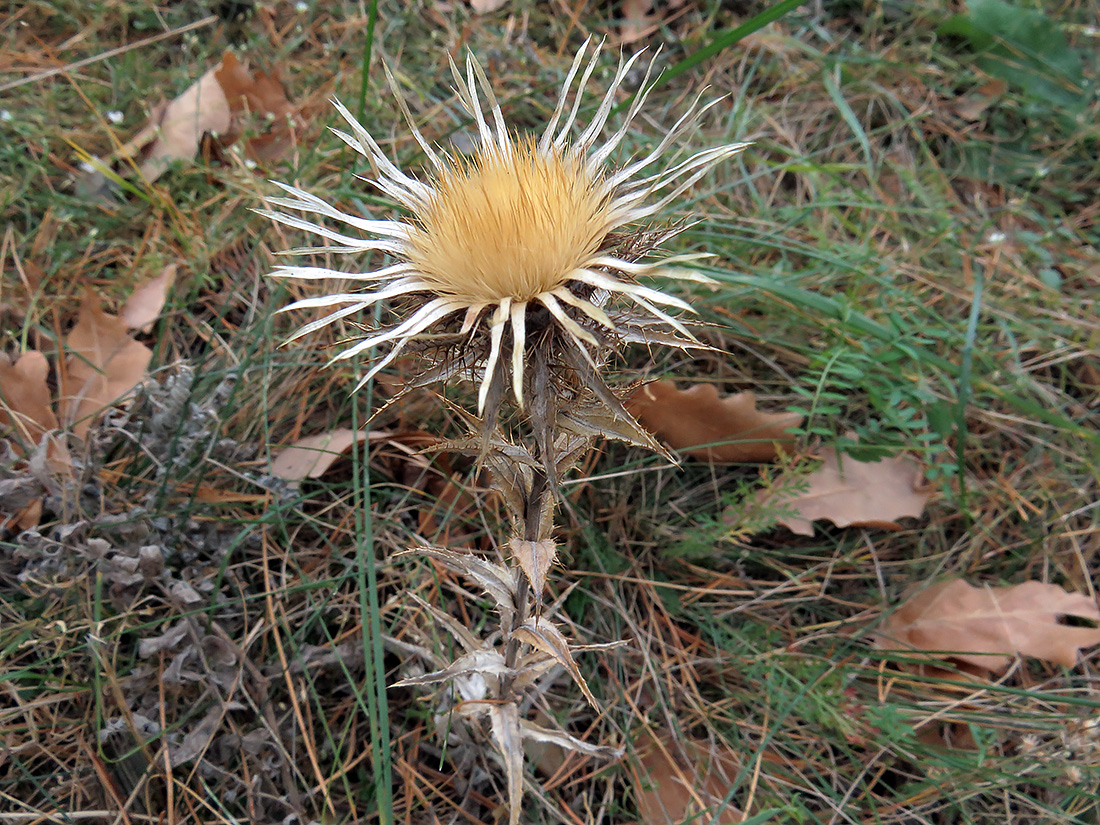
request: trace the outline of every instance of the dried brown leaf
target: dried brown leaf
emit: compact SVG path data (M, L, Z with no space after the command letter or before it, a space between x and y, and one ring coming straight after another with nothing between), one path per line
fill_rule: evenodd
M463 655L454 660L450 665L440 670L417 676L405 678L393 684L394 687L436 683L472 674L499 676L510 673L511 669L506 666L504 656L495 650L483 648Z
M599 709L597 702L581 673L572 655L568 642L555 624L545 619L529 619L521 626L514 631L513 637L551 656L565 668L581 690L586 699L594 708Z
M757 411L755 393L745 392L720 398L716 386L701 384L679 391L671 381L658 381L645 385L634 392L626 402L627 409L647 428L674 448L700 460L716 462L760 462L773 460L781 450L788 451L794 447L794 436L787 431L801 423L802 417L794 413L769 413Z
M120 157L136 157L140 154L144 156L138 167L141 175L152 182L167 170L173 161L191 159L197 154L202 136L207 133L224 133L229 129L231 122L230 105L213 69L206 73L179 96L164 107L157 117L116 153Z
M734 825L743 821L744 815L731 805L724 806L720 812L715 810L724 800L738 772L740 761L730 748L711 746L707 743L690 739L685 740L659 739L646 732L638 746L640 770L633 771L634 788L639 814L639 825L679 825L684 822L705 822L717 825Z
M364 430L356 431L345 428L339 428L328 432L305 437L300 439L273 458L269 472L276 477L294 481L320 477L352 446L367 439L369 434Z
M537 603L541 606L541 597L546 585L548 570L557 558L557 547L553 540L532 541L514 538L509 541L509 547L515 560L528 580Z
M260 72L253 73L231 52L226 52L218 66L208 71L174 100L155 109L149 124L116 152L113 157L137 159L139 171L149 181L155 180L175 161L193 159L198 152L204 135L214 135L216 147L229 146L239 138L249 117L255 120L257 133L248 139L245 147L247 155L257 160L269 160L284 155L293 142L293 110L284 87L277 77Z
M578 409L563 410L559 412L558 424L561 429L585 437L601 437L624 442L654 452L667 456L667 451L632 418L626 418L602 407L586 407Z
M174 283L177 271L176 263L166 265L158 276L143 283L133 292L122 309L121 317L128 328L141 330L144 334L150 332L165 303L168 291Z
M624 44L633 43L653 33L656 28L656 19L648 15L653 5L652 0L622 0L621 8L622 18L620 25L620 41Z
M924 482L923 472L916 461L906 456L898 456L874 462L861 462L845 456L841 465L834 447L821 450L822 467L807 477L808 489L792 496L763 492L756 499L759 505L774 506L794 513L780 518L779 522L798 535L813 536L813 521L825 518L839 527L856 526L896 530L901 529L896 520L905 517L920 517L933 492ZM781 478L777 484L782 489Z
M546 744L550 744L591 756L606 758L618 758L622 756L623 750L610 747L592 744L579 739L563 731L552 730L530 721L520 719L520 727L523 738Z
M214 72L227 100L233 116L230 130L219 140L222 146L236 142L244 128L244 118L250 114L258 127L262 124L262 133L251 136L245 144L246 154L256 160L270 160L283 156L293 143L293 107L288 99L285 88L277 76L258 71L252 72L231 52L226 52L220 65Z
M1057 585L1035 582L1003 587L974 587L959 578L932 585L907 601L890 616L875 644L882 649L907 651L919 654L935 651L940 653L930 659L949 659L991 673L1003 672L1017 655L1031 656L1069 667L1076 665L1079 649L1100 644L1100 628L1073 627L1058 622L1060 616L1072 616L1100 623L1100 609L1092 598L1080 593L1070 593Z
M48 383L49 365L43 353L31 350L22 354L13 365L4 353L0 353L0 436L9 426L14 430L17 442L32 450L50 433L58 429L59 423L52 407ZM51 472L59 475L72 467L71 457L65 444L57 438L51 438L46 451L46 462ZM35 502L29 502L26 507L33 508L19 518L21 526L26 527L36 524Z
M477 14L486 14L491 13L500 9L507 5L508 0L470 0L471 9Z
M80 309L77 322L65 341L68 356L61 386L60 406L64 423L71 426L76 435L84 437L98 414L130 393L144 378L152 354L151 350L129 336L126 323L120 318L106 313L95 295L88 292Z
M964 119L973 122L981 120L986 110L1001 97L1005 94L1007 87L1006 81L996 78L975 89L971 94L960 96L954 99L951 106L958 115Z

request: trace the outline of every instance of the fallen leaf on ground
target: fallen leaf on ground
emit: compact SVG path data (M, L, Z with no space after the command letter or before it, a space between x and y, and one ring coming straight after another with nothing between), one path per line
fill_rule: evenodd
M622 0L621 6L622 20L620 24L620 41L624 44L636 42L656 30L655 18L649 17L649 12L653 5L652 0Z
M11 434L12 449L19 453L23 451L33 464L32 455L43 439L50 439L45 448L46 463L52 472L59 475L68 471L72 467L71 457L63 441L50 435L58 428L58 422L51 405L50 392L47 382L49 367L46 357L39 352L32 350L23 353L13 365L6 355L0 352L0 439ZM20 530L31 528L39 523L42 511L40 482L33 480L33 473L30 489L7 504L0 504L0 531L13 525Z
M920 517L933 491L924 484L923 471L916 461L906 456L898 456L874 462L860 462L846 456L840 461L834 448L826 448L821 451L822 467L804 479L808 487L804 492L786 496L781 493L763 492L757 495L757 505L780 508L794 514L781 516L778 521L797 535L813 536L813 521L820 519L832 521L837 527L858 526L895 530L902 529L896 520L905 517ZM781 491L784 483L781 477L775 484Z
M204 135L214 135L217 146L224 147L233 144L245 130L246 122L250 117L257 123L256 133L246 142L246 153L255 160L268 160L281 156L293 142L293 108L286 95L285 88L276 76L260 72L253 73L231 52L226 52L218 66L208 71L178 97L155 111L150 123L115 153L112 158L132 158L138 161L138 169L147 180L155 180L175 161L193 159L198 152Z
M1072 616L1100 623L1100 609L1091 597L1078 593L1071 593L1056 585L1037 582L1001 587L974 587L959 578L932 585L907 601L890 616L874 643L881 649L905 651L922 657L927 652L931 661L951 661L991 674L1003 672L1017 655L1026 655L1069 667L1076 665L1079 649L1100 644L1100 628L1070 626L1059 623L1059 617Z
M175 99L166 105L158 115L130 141L118 150L116 157L131 158L144 155L138 166L143 177L151 181L163 174L173 161L191 159L197 154L202 136L207 133L224 133L230 128L231 112L229 102L216 76L216 70L210 70Z
M470 0L470 4L473 11L478 14L487 14L498 10L506 5L509 0Z
M954 101L952 107L959 116L966 120L973 122L980 120L987 109L999 98L1004 95L1008 85L1004 80L995 78L978 87L970 94L957 97Z
M270 474L276 477L294 481L299 481L306 478L319 478L354 444L360 443L368 438L368 433L362 430L356 431L345 428L339 428L326 433L308 436L300 439L290 446L284 449L271 461Z
M773 460L780 450L790 450L794 444L794 436L787 431L801 423L803 417L794 413L770 413L757 411L755 393L747 392L721 397L713 385L703 383L681 391L670 381L662 380L645 385L634 392L626 402L627 408L645 428L664 440L674 449L701 460L716 462L761 462Z
M121 399L133 390L144 377L153 351L129 337L126 323L119 317L106 313L95 295L88 292L79 311L77 323L66 338L65 347L69 354L61 383L60 409L62 421L71 426L75 434L83 439L97 414Z
M231 52L227 52L215 73L228 101L232 115L230 129L218 139L222 147L234 143L249 125L255 133L245 143L246 154L255 160L271 160L282 156L293 143L293 119L294 109L287 96L285 87L276 75L258 71L253 72ZM252 123L245 123L250 116Z
M23 353L13 365L5 354L0 353L0 431L12 426L19 441L31 448L38 444L44 434L58 428L58 422L52 408L49 388L47 382L49 371L48 361L42 353L32 350Z
M713 823L717 825L734 825L743 821L744 815L730 804L718 812L714 809L723 802L739 769L740 761L732 750L723 746L713 747L707 743L690 739L673 741L669 738L658 739L647 732L637 746L640 768L631 770L639 816L638 825L678 825L687 821Z
M129 329L138 329L144 333L150 332L153 324L159 316L167 297L167 293L174 282L178 267L173 263L166 266L158 276L145 282L134 291L122 309L122 318Z

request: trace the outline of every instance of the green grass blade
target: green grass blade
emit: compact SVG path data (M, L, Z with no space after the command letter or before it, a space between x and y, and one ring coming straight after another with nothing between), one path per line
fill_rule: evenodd
M659 81L664 83L690 70L737 43L745 37L757 31L804 4L807 0L784 0L751 18L739 26L717 34L711 43L673 66L661 75Z

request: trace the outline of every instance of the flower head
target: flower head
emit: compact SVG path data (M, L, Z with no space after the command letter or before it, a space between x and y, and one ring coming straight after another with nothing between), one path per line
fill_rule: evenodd
M402 98L397 101L431 168L421 181L406 174L386 157L375 140L339 101L334 103L352 132L335 134L371 162L377 187L410 213L400 220L374 220L351 215L296 187L278 184L290 197L269 199L273 206L324 217L362 233L353 236L279 210L264 213L274 220L337 243L322 250L355 254L385 252L393 261L373 271L348 273L307 266L283 266L274 274L291 277L360 280L367 285L363 291L306 298L284 309L334 308L331 313L298 329L292 340L393 298L409 307L406 317L351 344L332 360L348 359L382 344L391 348L365 375L363 384L410 346L459 348L461 356L446 363L459 365L432 376L467 369L479 384L478 413L493 417L509 383L520 408L537 393L541 375L531 378L528 362L563 364L600 398L622 410L598 377L608 344L635 341L691 346L697 343L687 328L664 308L691 309L683 300L635 282L638 275L700 279L675 265L702 256L680 255L649 262L642 259L658 244L680 230L623 232L624 228L655 216L716 163L743 149L746 144L728 144L705 150L657 172L650 171L717 100L699 107L699 97L650 152L616 168L608 164L647 100L651 68L618 129L604 138L604 130L618 91L641 53L623 60L588 125L576 126L584 90L597 65L600 49L585 42L575 57L548 125L539 138L510 134L483 68L468 55L465 76L451 63L458 97L477 125L480 141L471 157L452 156L433 147L420 132ZM616 296L631 304L630 311L614 309Z

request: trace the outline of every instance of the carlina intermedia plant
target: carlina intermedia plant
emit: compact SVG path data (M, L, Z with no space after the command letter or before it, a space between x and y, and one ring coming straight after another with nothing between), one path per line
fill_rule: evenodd
M651 61L641 86L614 133L603 134L621 88L642 53L621 60L589 123L577 123L585 89L598 65L601 49L588 40L576 54L549 122L540 136L510 133L484 69L468 54L464 73L451 61L457 96L476 125L480 142L469 157L436 148L421 134L387 67L387 79L429 167L420 179L408 175L386 157L375 140L341 103L334 103L351 131L335 134L370 162L376 187L409 213L393 221L352 215L297 187L277 184L288 195L267 200L272 207L324 217L360 233L353 235L283 211L265 211L268 218L336 243L311 250L389 259L380 268L351 273L310 266L279 266L278 277L362 281L362 291L324 295L294 302L284 310L333 309L295 331L290 341L394 299L398 312L394 322L361 338L332 358L340 362L389 344L359 383L359 388L404 352L417 353L410 389L461 377L477 383L477 414L464 412L470 435L435 448L475 455L512 514L512 534L497 562L439 547L416 547L406 552L428 558L482 588L500 613L500 630L484 639L432 604L413 600L454 637L463 653L453 661L410 662L401 684L444 684L435 699L437 725L453 758L458 748L478 746L484 720L506 777L511 824L518 823L523 787L523 740L529 738L604 757L616 752L529 721L520 710L527 694L552 680L540 678L559 667L571 676L589 703L596 704L555 615L563 600L544 606L541 597L557 553L552 535L559 480L604 436L666 453L623 407L620 391L608 387L601 374L619 349L630 342L690 349L703 346L671 310L692 310L684 300L638 283L638 275L693 282L707 279L681 266L704 255L688 254L651 258L655 249L686 226L656 228L644 226L717 164L746 148L743 143L721 145L662 165L717 99L700 106L701 93L649 153L623 160L614 157L653 88ZM451 722L455 716L471 722L460 731ZM511 397L515 412L501 414Z

